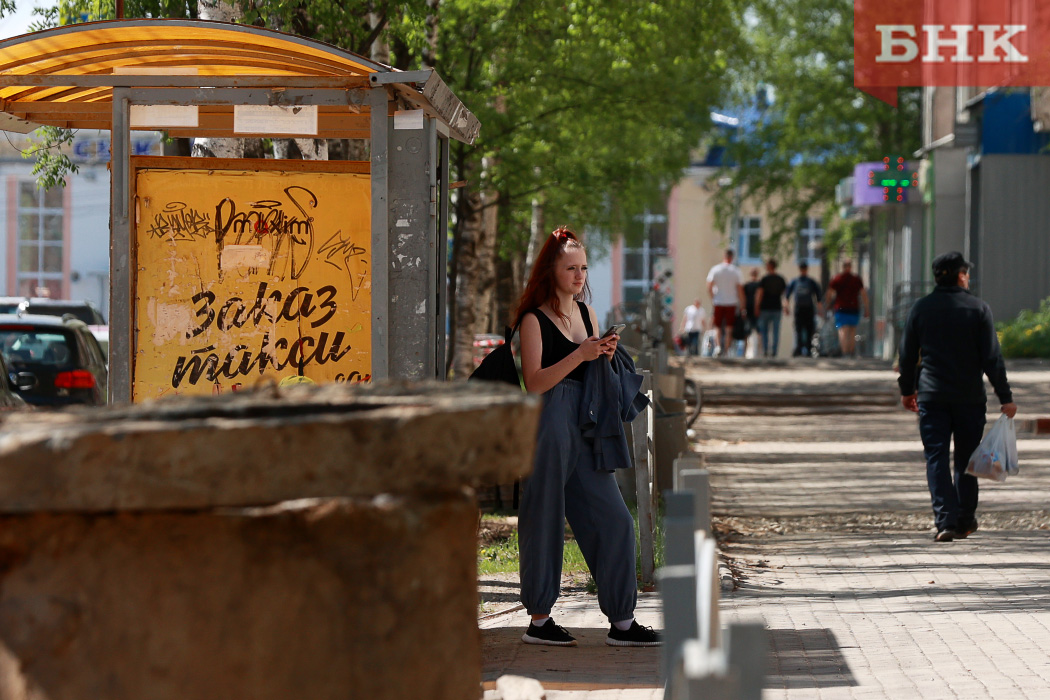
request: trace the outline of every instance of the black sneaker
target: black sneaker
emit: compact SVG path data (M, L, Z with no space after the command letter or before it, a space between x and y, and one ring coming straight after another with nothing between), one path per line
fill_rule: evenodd
M958 526L956 529L956 539L964 539L978 530L978 523L976 519L972 519L964 525Z
M531 623L526 632L522 637L522 641L527 644L557 646L577 646L577 640L564 628L556 624L551 618L545 624L538 626Z
M957 538L961 538L959 533L954 528L948 528L938 531L935 537L935 542L950 542Z
M615 625L611 625L606 640L606 644L612 646L626 646L645 647L658 646L662 644L662 636L651 627L640 626L635 619L628 630L621 631Z

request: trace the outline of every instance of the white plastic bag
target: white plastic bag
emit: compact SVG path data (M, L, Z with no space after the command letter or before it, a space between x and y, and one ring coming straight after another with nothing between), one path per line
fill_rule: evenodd
M1003 413L986 435L970 459L965 473L981 478L986 478L1001 482L1006 480L1007 475L1016 475L1019 470L1016 441L1015 423Z

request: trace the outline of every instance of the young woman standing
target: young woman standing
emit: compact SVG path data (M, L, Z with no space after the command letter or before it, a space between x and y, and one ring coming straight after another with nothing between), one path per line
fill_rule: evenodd
M637 597L634 523L610 471L596 470L592 449L577 425L588 362L608 360L615 354L619 335L598 339L595 312L583 301L589 297L586 252L573 231L565 227L555 230L542 247L518 306L515 323L520 324L522 370L527 391L544 396L533 475L523 481L519 513L519 540L522 603L533 618L522 639L525 643L559 646L576 646L576 639L549 617L560 590L565 520L569 523L597 586L599 606L612 623L605 643L615 646L654 646L660 643L657 633L633 620Z

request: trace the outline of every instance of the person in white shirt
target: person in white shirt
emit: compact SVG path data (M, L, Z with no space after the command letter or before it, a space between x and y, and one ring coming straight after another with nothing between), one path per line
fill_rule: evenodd
M699 347L700 335L706 328L706 311L701 304L701 300L697 297L692 304L686 307L683 313L682 321L679 332L681 336L685 336L689 354L695 356L699 354Z
M723 261L712 267L707 276L707 289L712 298L714 309L713 320L715 328L719 330L719 341L722 355L726 356L736 320L737 308L745 309L745 299L743 287L744 279L740 268L732 263L736 253L731 249L726 249Z

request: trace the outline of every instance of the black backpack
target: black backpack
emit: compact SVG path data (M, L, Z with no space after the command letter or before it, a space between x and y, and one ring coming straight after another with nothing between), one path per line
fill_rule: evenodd
M491 351L469 377L469 380L500 381L521 388L521 382L511 348L511 341L517 328L511 329L508 325L505 329L505 342Z

